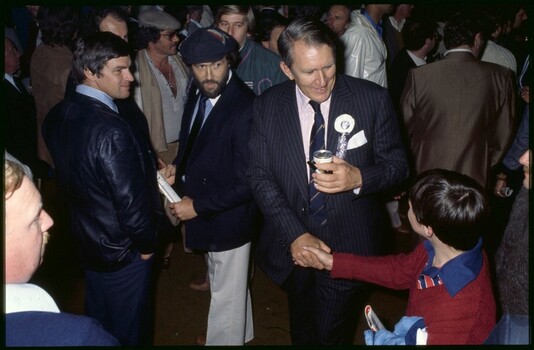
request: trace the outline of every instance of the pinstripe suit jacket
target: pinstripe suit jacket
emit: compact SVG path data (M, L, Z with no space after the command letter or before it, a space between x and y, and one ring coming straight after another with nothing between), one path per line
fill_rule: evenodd
M380 227L383 222L382 205L376 193L399 183L407 177L408 170L405 152L400 139L398 124L387 89L368 81L338 74L332 95L327 135L327 148L335 152L339 134L334 129L334 121L337 116L347 113L355 119L356 125L350 136L363 130L368 143L347 151L346 161L358 167L362 173L363 185L358 195L350 191L327 196L328 227L320 227L308 215L309 204L307 170L297 106L295 82L289 81L272 87L256 99L254 105L254 119L250 142L251 159L248 174L255 198L264 215L265 223L256 251L256 263L277 283L282 284L294 267L289 249L292 242L307 231L322 240L335 251L371 255L379 252L381 232Z

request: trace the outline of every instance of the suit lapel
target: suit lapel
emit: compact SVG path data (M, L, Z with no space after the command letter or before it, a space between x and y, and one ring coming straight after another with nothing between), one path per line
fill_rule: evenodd
M206 142L213 137L217 137L216 133L220 131L218 129L220 119L225 117L229 112L227 108L230 99L234 98L236 91L235 73L234 74L216 104L212 108L205 121L196 139L189 159L189 163L192 163L202 151L209 142ZM191 124L192 117L190 117L187 126ZM189 135L188 131L187 135Z
M307 167L305 161L305 156L303 146L302 134L298 112L295 88L295 84L288 84L288 89L279 95L280 99L277 104L277 111L274 115L281 120L276 124L282 126L281 131L283 135L282 139L285 144L283 148L285 153L281 156L285 157L290 165L288 170L290 178L296 179L297 185L304 198L308 199L308 190Z
M350 113L351 109L351 101L355 100L355 96L351 95L351 91L346 86L342 77L338 74L332 94L328 121L327 140L327 149L331 151L335 154L340 133L336 131L334 126L336 118L342 114L349 114L355 119L356 124L351 134L352 136L358 129L358 121L356 117Z
M192 86L188 94L187 102L185 106L182 118L181 128L180 133L180 146L175 160L177 165L179 165L182 159L188 140L189 136L189 132L193 115L194 109L198 99L198 94L196 91L197 89Z
M189 129L191 125L192 120L194 116L193 114L198 98L198 93L195 93L196 89L192 89L191 93L188 96L188 102L185 107L183 115L183 119L181 127L187 131L182 133L183 137L179 140L182 145L185 145L189 136Z

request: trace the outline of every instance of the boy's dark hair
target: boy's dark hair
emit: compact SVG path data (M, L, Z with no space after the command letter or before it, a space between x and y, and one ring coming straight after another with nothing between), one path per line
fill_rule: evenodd
M85 79L84 69L87 69L93 73L99 75L104 66L109 60L120 57L129 56L130 52L128 44L121 38L110 32L96 32L78 40L75 48L71 74L77 84L82 84Z
M484 194L484 190L480 184L468 176L452 171L440 169L424 171L416 177L414 185L410 188L409 197L413 212L417 221L423 225L432 227L434 234L444 243L454 248L464 251L474 249L486 226L490 211L488 201Z

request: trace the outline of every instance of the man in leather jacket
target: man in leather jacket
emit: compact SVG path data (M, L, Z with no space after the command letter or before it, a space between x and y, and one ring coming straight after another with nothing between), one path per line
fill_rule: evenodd
M157 244L156 226L162 213L156 179L156 171L154 158L146 139L135 125L129 122L127 116L122 116L112 99L124 99L130 95L130 85L134 79L129 69L131 63L128 44L117 36L108 32L97 32L78 41L74 56L72 74L77 84L75 98L64 100L53 108L46 117L43 127L43 135L54 160L59 183L66 193L70 205L72 230L76 240L85 272L85 306L87 314L95 318L124 345L149 345L151 340L149 289L151 277L152 256Z

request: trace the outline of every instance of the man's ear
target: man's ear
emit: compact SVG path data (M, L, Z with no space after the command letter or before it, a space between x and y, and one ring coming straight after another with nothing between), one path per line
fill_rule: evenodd
M481 33L477 33L475 36L474 43L472 49L474 55L478 57L480 57L484 43L484 41Z
M286 62L281 61L280 63L280 67L281 69L284 73L290 80L294 80L294 78L292 73L290 69L285 63Z
M148 41L147 46L147 48L145 49L152 50L154 49L154 46L156 46L156 43L151 41ZM161 35L160 38L161 40Z
M97 77L96 78L96 74L92 73L88 68L84 68L84 74L87 81L95 81Z

